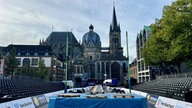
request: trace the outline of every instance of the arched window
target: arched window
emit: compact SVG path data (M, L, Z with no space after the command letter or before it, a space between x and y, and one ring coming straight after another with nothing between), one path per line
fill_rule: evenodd
M28 58L24 58L23 61L23 67L29 67L30 65L30 59Z
M111 66L111 77L114 78L118 79L119 81L120 77L120 64L117 62L113 62Z

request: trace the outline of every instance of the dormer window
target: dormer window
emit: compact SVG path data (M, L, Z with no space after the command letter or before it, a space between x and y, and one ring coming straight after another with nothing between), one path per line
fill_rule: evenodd
M46 51L45 56L49 56L49 53L47 52Z
M20 56L22 54L19 52L18 51L17 56Z
M25 54L28 56L31 54L28 52Z
M35 51L34 56L38 56L38 53L36 52Z

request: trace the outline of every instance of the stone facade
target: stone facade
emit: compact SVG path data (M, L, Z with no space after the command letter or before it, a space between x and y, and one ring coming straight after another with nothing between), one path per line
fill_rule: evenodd
M94 29L93 25L90 25L89 30L82 38L82 43L78 42L72 32L52 32L49 36L44 42L44 40L40 41L40 45L50 45L52 48L54 54L59 58L64 60L66 59L65 54L66 56L66 40L68 35L68 46L69 44L68 51L69 49L68 58L70 63L68 75L68 79L72 79L80 77L84 80L85 79L91 79L102 80L104 79L104 75L106 75L105 79L106 78L113 78L118 80L123 83L123 77L127 70L126 71L127 63L127 59L123 54L123 49L121 45L121 34L120 25L117 24L117 20L116 16L115 7L113 7L113 11L112 22L110 25L109 34L109 47L101 47L101 44L100 37L94 30Z

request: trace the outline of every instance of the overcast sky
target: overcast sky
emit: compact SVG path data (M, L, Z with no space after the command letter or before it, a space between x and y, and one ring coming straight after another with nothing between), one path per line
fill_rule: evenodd
M52 31L52 25L53 27L53 31L72 31L78 41L81 40L84 34L89 31L90 24L94 25L94 30L100 37L102 43L102 47L109 47L109 28L112 21L113 0L0 0L0 46L6 46L10 44L28 44L32 45L35 44L39 44L39 39L46 39ZM161 18L162 14L162 10L164 5L170 5L174 0L114 0L115 2L114 4L116 9L117 21L121 27L121 35L122 45L124 48L124 55L126 55L126 30L129 34L129 48L130 62L136 57L136 37L138 33L142 30L144 25L149 25L155 22L155 18Z

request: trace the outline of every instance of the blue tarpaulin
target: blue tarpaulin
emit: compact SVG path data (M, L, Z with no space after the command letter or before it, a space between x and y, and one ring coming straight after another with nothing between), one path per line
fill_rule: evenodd
M69 98L59 97L51 97L48 106L48 108L148 108L147 105L147 99L145 97L137 96L139 95L134 95L134 98L112 98L112 94L108 94L107 97L109 98L105 99L98 98L93 98L87 99L84 95L80 97Z

